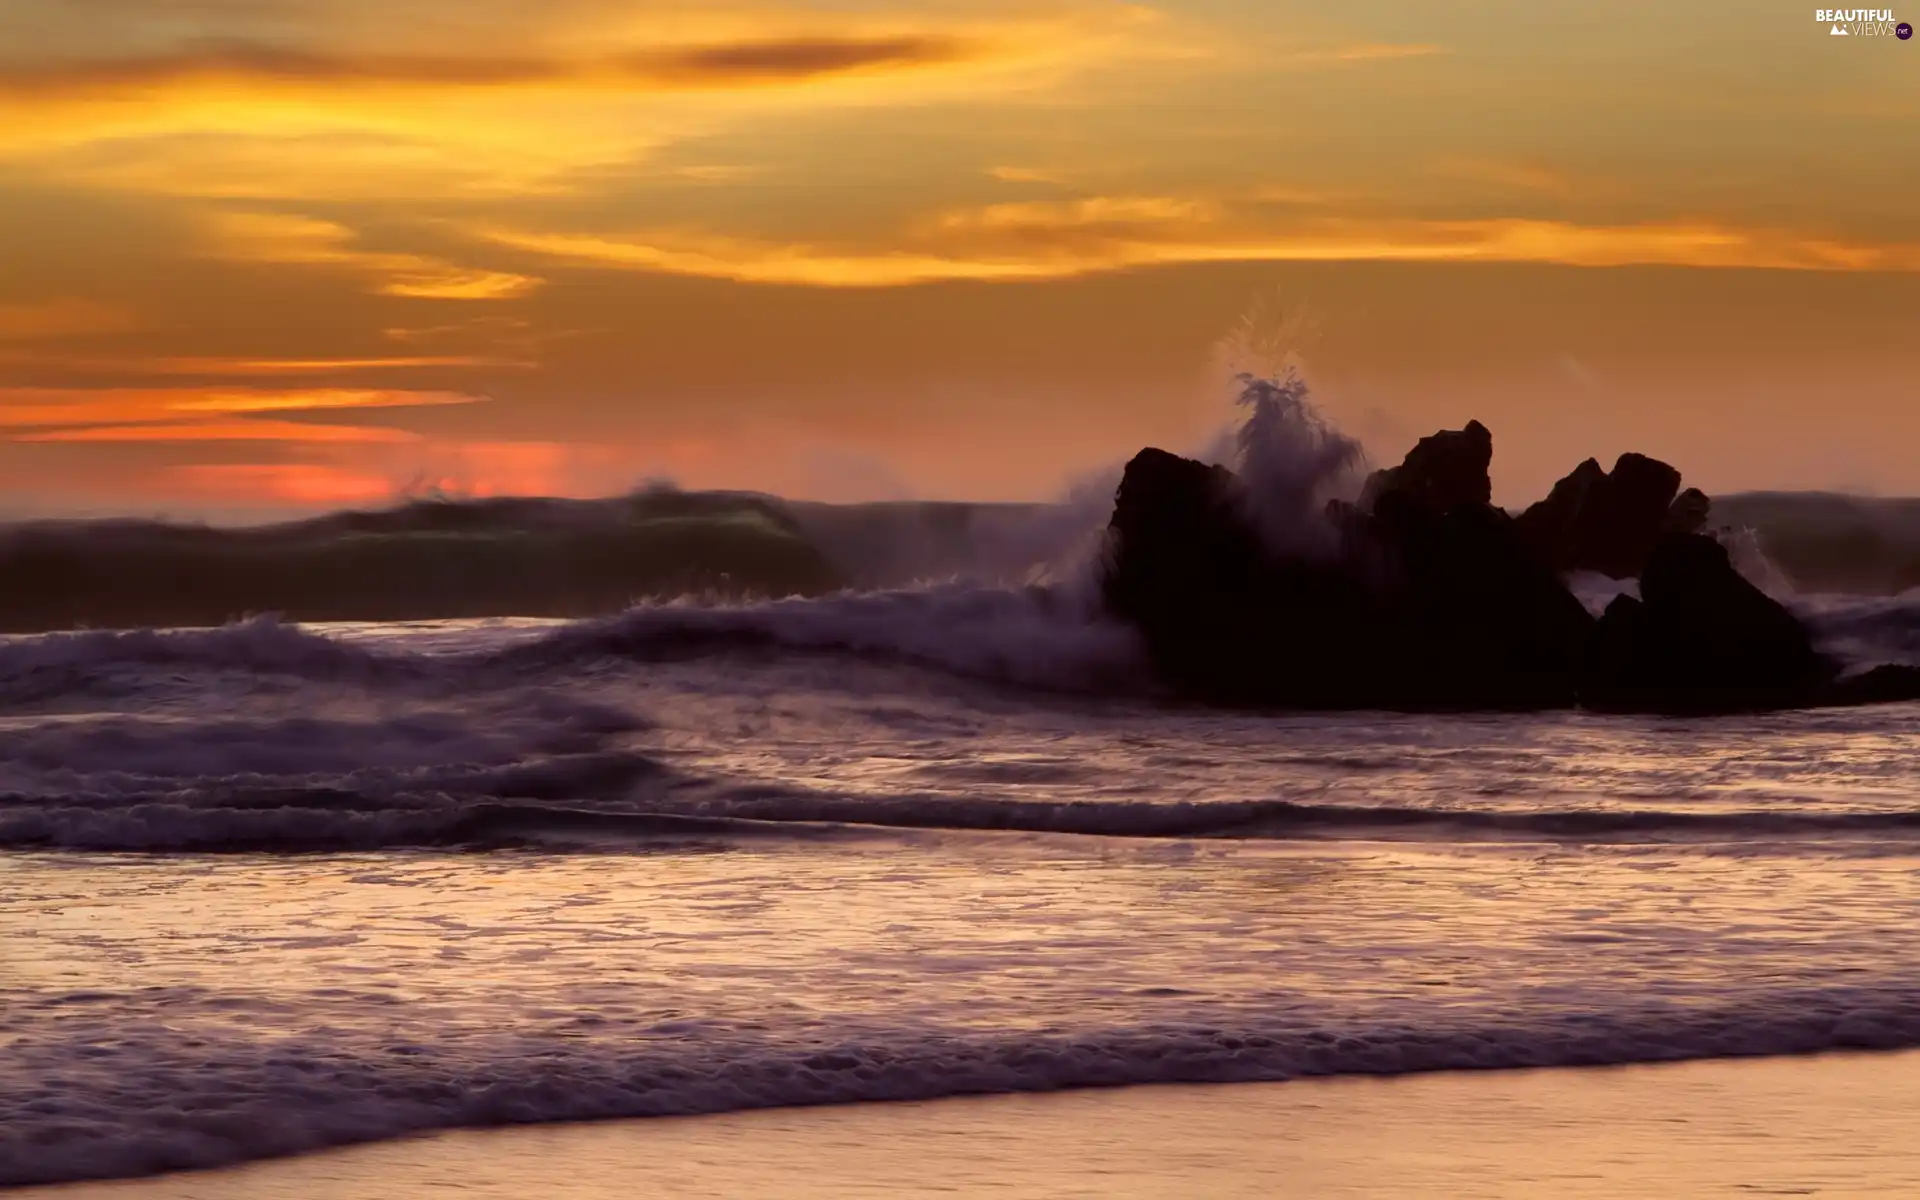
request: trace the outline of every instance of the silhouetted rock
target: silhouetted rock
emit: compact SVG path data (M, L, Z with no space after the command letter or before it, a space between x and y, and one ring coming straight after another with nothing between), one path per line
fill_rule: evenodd
M1739 575L1719 541L1686 530L1704 519L1707 501L1697 490L1675 499L1678 473L1654 460L1627 454L1610 474L1589 459L1522 519L1485 501L1491 435L1474 423L1423 440L1401 466L1373 475L1365 504L1328 503L1326 536L1311 550L1276 549L1252 518L1247 485L1227 470L1148 448L1129 462L1116 498L1103 584L1107 607L1139 628L1159 679L1182 696L1206 702L1281 708L1522 709L1583 705L1605 710L1698 713L1920 699L1920 667L1884 667L1839 682L1798 618ZM1544 530L1567 552L1619 569L1637 553L1640 597L1620 596L1596 623L1537 547Z
M1298 708L1530 708L1573 703L1576 668L1593 618L1521 541L1509 517L1485 502L1459 499L1483 491L1454 467L1474 461L1483 482L1487 459L1474 444L1491 440L1478 426L1421 443L1394 485L1379 492L1372 514L1342 503L1328 506L1335 544L1325 553L1276 553L1255 532L1241 483L1232 473L1155 450L1144 450L1128 465L1116 499L1103 589L1109 609L1139 627L1159 678L1189 696L1207 701ZM1464 447L1469 453L1450 459L1434 445Z
M1559 571L1592 570L1618 579L1638 577L1676 502L1681 473L1665 463L1630 452L1619 457L1612 472L1604 472L1593 458L1585 461L1554 486L1547 498L1528 508L1519 518L1520 532L1550 566Z
M1630 711L1725 712L1796 706L1811 702L1830 676L1832 668L1814 651L1808 632L1793 614L1752 585L1733 568L1725 547L1709 536L1667 533L1655 544L1640 579L1641 598L1619 597L1606 610L1595 633L1581 685L1581 701L1590 707Z
M1491 494L1489 469L1492 456L1491 432L1477 421L1469 421L1464 429L1456 431L1443 430L1419 441L1398 467L1376 472L1368 479L1363 492L1362 508L1375 509L1383 496L1394 491L1441 514L1461 505L1487 505Z
M1496 709L1555 707L1575 702L1576 674L1594 619L1558 578L1538 562L1506 513L1486 503L1457 505L1440 514L1397 491L1380 497L1367 533L1373 552L1388 566L1387 597L1393 628L1386 640L1395 647L1394 703L1404 707Z
M1836 680L1819 697L1820 704L1852 706L1920 700L1920 666L1901 664L1888 664L1875 667L1865 672Z
M1365 703L1375 673L1363 645L1373 602L1357 574L1305 557L1281 558L1268 552L1248 515L1247 496L1233 472L1148 448L1127 464L1111 522L1103 595L1110 611L1138 626L1159 678L1190 697L1216 703L1340 708Z
M1663 524L1663 532L1689 534L1700 533L1705 529L1711 513L1711 499L1697 488L1687 488L1678 495L1669 508Z

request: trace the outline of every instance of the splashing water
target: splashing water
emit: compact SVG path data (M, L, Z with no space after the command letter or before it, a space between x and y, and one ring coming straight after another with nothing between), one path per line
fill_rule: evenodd
M1308 385L1291 369L1279 380L1244 374L1237 378L1242 388L1237 401L1247 412L1233 436L1236 466L1246 484L1255 521L1270 545L1284 552L1308 551L1324 545L1331 529L1324 512L1327 500L1355 492L1366 461L1361 445L1328 423L1310 403Z
M1757 530L1750 527L1735 527L1720 530L1716 535L1728 551L1730 559L1735 569L1749 581L1773 598L1785 602L1793 600L1798 594L1792 582L1763 550Z

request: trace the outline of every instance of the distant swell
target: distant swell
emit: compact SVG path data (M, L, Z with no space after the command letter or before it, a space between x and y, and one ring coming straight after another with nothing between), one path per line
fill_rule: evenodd
M637 756L602 755L475 773L455 790L356 791L340 786L251 783L200 784L190 790L49 797L0 794L0 848L120 851L285 852L427 848L561 847L579 839L601 853L662 843L834 837L891 830L1042 834L1101 838L1284 840L1308 839L1728 843L1802 839L1920 839L1920 812L1573 810L1514 811L1298 803L1281 800L1192 804L1113 801L1052 803L979 797L837 797L766 787L733 788L676 778ZM608 798L584 803L571 797L599 794Z
M897 828L1027 832L1117 837L1172 838L1428 837L1445 840L1532 838L1581 840L1692 839L1738 839L1920 833L1920 810L1887 812L1747 811L1682 812L1658 810L1578 809L1514 811L1321 804L1277 800L1202 803L1084 802L1058 804L978 797L890 799L781 795L704 802L685 814L769 822L829 822Z
M1412 1025L1299 1014L1195 1013L1192 1019L1063 1035L901 1029L794 1045L709 1042L619 1025L574 1038L408 1043L349 1051L324 1036L297 1033L263 1044L181 1020L162 1030L127 1029L108 1056L28 1017L9 1051L26 1077L44 1080L57 1105L38 1101L34 1090L0 1097L0 1187L199 1169L442 1128L710 1113L750 1109L1155 1083L1272 1081L1327 1075L1391 1075L1432 1070L1555 1067L1920 1046L1920 1007L1911 988L1882 989L1801 991L1708 1006L1644 1004L1612 1012L1545 1007L1524 1016L1435 1011L1429 1023Z

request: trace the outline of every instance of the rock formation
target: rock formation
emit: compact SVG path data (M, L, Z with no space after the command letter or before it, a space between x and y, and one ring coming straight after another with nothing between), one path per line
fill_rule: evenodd
M1638 578L1676 503L1681 474L1668 464L1634 453L1622 454L1611 472L1603 471L1596 460L1587 459L1553 487L1547 498L1528 508L1518 519L1522 535L1556 571L1595 571L1617 579ZM1683 520L1706 498L1697 491L1690 491L1686 508L1679 514Z
M1477 423L1424 440L1399 468L1372 477L1367 507L1335 506L1336 544L1324 553L1275 553L1260 541L1243 486L1231 472L1149 449L1126 467L1111 526L1104 594L1109 609L1140 628L1160 678L1181 692L1207 701L1287 707L1520 708L1572 703L1577 668L1593 619L1523 542L1511 518L1487 502L1491 436Z
M1834 671L1814 650L1809 634L1796 617L1741 576L1718 540L1698 534L1667 534L1655 545L1640 580L1641 599L1621 595L1609 605L1594 635L1582 679L1581 700L1591 708L1638 711L1717 712L1776 708L1808 703L1830 679Z
M1202 702L1279 708L1524 709L1581 705L1614 711L1717 712L1920 698L1920 667L1885 668L1840 682L1796 616L1739 575L1720 542L1699 533L1710 503L1697 489L1678 495L1679 472L1644 455L1624 454L1610 473L1589 459L1517 520L1490 503L1491 434L1472 423L1422 440L1400 465L1369 477L1359 505L1329 505L1330 535L1323 550L1277 549L1262 538L1245 482L1226 469L1146 448L1127 465L1110 524L1102 590L1108 610L1138 627L1161 682L1180 695ZM1567 588L1560 573L1578 568L1640 580L1640 598L1620 596L1597 622Z
M1689 534L1703 532L1711 513L1711 501L1701 490L1689 487L1678 495L1669 508L1662 526L1662 532Z
M1419 441L1399 467L1379 471L1370 476L1363 491L1362 506L1371 509L1383 493L1398 491L1423 506L1442 513L1464 505L1485 505L1490 502L1491 488L1489 469L1492 457L1491 431L1477 421L1471 421L1460 431L1443 430Z

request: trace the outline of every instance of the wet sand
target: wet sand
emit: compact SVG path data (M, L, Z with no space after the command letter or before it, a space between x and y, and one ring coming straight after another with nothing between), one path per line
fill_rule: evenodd
M631 1197L827 1197L980 1196L1025 1200L1044 1197L1486 1197L1920 1196L1920 1053L1707 1062L1584 1070L1450 1073L1386 1079L1355 1078L1228 1086L1169 1086L738 1113L719 1116L449 1132L192 1175L19 1191L20 1200L402 1200L406 1198L609 1200Z

